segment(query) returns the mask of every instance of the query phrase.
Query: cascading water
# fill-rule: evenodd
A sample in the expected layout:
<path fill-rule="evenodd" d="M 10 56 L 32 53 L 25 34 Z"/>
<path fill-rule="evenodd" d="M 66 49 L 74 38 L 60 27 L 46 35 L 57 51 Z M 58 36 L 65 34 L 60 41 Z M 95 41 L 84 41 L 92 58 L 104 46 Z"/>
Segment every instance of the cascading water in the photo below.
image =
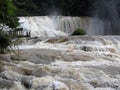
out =
<path fill-rule="evenodd" d="M 38 16 L 34 17 L 20 17 L 20 27 L 24 28 L 24 30 L 28 30 L 31 31 L 31 36 L 33 37 L 37 36 L 38 37 L 42 37 L 49 36 L 47 37 L 64 36 L 71 35 L 74 30 L 78 28 L 81 28 L 86 31 L 88 35 L 104 35 L 104 30 L 105 28 L 104 23 L 103 21 L 96 18 L 84 17 L 73 17 L 57 16 Z"/>
<path fill-rule="evenodd" d="M 57 31 L 56 28 L 55 23 L 52 21 L 53 20 L 48 17 L 43 17 L 45 16 L 41 17 L 20 17 L 20 22 L 19 20 L 20 24 L 20 28 L 21 27 L 25 30 L 23 31 L 27 30 L 25 31 L 31 31 L 31 35 L 32 37 L 37 36 L 39 37 L 52 36 L 50 37 L 55 36 L 63 36 L 61 35 L 65 36 L 66 34 L 63 32 Z"/>

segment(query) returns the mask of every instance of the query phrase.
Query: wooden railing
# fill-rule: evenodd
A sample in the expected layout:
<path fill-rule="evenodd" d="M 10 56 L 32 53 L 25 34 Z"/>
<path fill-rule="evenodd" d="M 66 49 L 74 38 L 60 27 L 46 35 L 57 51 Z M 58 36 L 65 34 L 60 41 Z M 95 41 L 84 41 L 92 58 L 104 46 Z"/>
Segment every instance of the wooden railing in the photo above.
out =
<path fill-rule="evenodd" d="M 16 37 L 30 37 L 31 36 L 31 32 L 29 31 L 24 32 L 23 29 L 24 28 L 16 28 L 16 29 L 8 31 L 7 33 L 11 36 Z"/>

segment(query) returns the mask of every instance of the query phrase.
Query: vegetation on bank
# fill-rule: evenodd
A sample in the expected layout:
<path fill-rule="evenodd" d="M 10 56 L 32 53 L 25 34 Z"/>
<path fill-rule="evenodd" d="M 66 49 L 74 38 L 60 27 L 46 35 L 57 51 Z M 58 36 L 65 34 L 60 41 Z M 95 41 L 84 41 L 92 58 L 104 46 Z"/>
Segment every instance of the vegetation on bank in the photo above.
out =
<path fill-rule="evenodd" d="M 17 15 L 20 16 L 41 16 L 50 15 L 54 15 L 58 14 L 56 15 L 71 16 L 93 16 L 93 14 L 102 17 L 108 18 L 108 17 L 111 12 L 111 10 L 116 9 L 116 10 L 119 14 L 120 17 L 120 1 L 118 0 L 15 0 L 14 4 L 15 4 L 18 10 L 17 11 Z M 111 6 L 114 5 L 115 5 L 116 1 L 117 2 L 116 6 Z"/>
<path fill-rule="evenodd" d="M 67 15 L 74 16 L 88 16 L 91 10 L 93 2 L 97 0 L 15 0 L 14 4 L 15 4 L 18 10 L 17 11 L 17 15 L 20 16 L 39 16 L 52 15 L 56 15 L 56 14 L 60 15 L 69 16 Z"/>
<path fill-rule="evenodd" d="M 7 26 L 11 27 L 9 28 L 14 28 L 18 26 L 18 18 L 16 16 L 15 11 L 16 13 L 16 8 L 13 3 L 13 0 L 0 0 L 0 25 L 1 27 L 6 25 Z M 3 29 L 2 27 L 1 31 Z"/>
<path fill-rule="evenodd" d="M 5 34 L 5 33 L 1 31 L 0 34 L 0 53 L 4 54 L 5 52 L 5 50 L 9 49 L 11 45 L 12 41 L 11 43 L 11 39 L 8 34 Z"/>
<path fill-rule="evenodd" d="M 86 32 L 82 29 L 79 28 L 75 30 L 72 34 L 73 36 L 78 35 L 86 35 Z"/>
<path fill-rule="evenodd" d="M 11 37 L 9 36 L 10 35 L 4 32 L 4 28 L 7 26 L 8 27 L 12 29 L 10 30 L 14 30 L 18 25 L 18 18 L 16 16 L 15 11 L 16 13 L 16 8 L 14 4 L 13 5 L 13 0 L 0 0 L 0 53 L 3 53 L 1 54 L 5 53 L 5 50 L 9 48 L 10 48 L 11 42 L 12 44 Z"/>

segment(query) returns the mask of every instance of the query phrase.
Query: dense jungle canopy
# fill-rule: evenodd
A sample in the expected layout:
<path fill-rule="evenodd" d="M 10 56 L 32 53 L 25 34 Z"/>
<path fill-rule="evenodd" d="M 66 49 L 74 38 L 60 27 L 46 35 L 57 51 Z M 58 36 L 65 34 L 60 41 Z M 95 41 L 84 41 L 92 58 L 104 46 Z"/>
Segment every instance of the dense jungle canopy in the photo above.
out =
<path fill-rule="evenodd" d="M 16 6 L 18 10 L 17 11 L 17 15 L 20 16 L 27 16 L 25 15 L 29 16 L 32 15 L 36 16 L 37 14 L 37 16 L 52 15 L 56 15 L 73 16 L 92 16 L 96 14 L 94 13 L 99 13 L 99 12 L 96 11 L 100 11 L 100 13 L 101 13 L 106 14 L 102 12 L 110 13 L 109 9 L 113 5 L 115 5 L 115 7 L 111 8 L 111 12 L 113 8 L 117 8 L 117 11 L 120 12 L 120 1 L 118 0 L 16 0 L 15 3 Z M 100 10 L 98 9 L 101 9 L 101 12 Z M 102 4 L 102 8 L 101 6 Z M 111 4 L 112 2 L 112 5 Z"/>
<path fill-rule="evenodd" d="M 17 14 L 18 16 L 27 15 L 48 15 L 53 14 L 66 15 L 64 16 L 69 15 L 75 15 L 73 16 L 82 15 L 88 15 L 89 12 L 92 6 L 92 2 L 90 2 L 94 0 L 16 0 L 15 5 L 16 5 L 18 9 Z"/>

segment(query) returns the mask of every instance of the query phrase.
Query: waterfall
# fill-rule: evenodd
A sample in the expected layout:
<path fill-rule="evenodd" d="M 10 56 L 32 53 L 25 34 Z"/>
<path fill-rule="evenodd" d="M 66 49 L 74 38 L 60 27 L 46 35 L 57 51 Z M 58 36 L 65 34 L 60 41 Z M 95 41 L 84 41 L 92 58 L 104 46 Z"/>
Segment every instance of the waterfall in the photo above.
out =
<path fill-rule="evenodd" d="M 47 37 L 45 36 L 49 37 L 62 36 L 66 36 L 71 35 L 74 30 L 78 28 L 80 28 L 84 30 L 85 30 L 88 35 L 105 35 L 103 34 L 109 33 L 111 32 L 111 28 L 110 25 L 112 25 L 108 22 L 105 22 L 101 20 L 96 18 L 86 17 L 74 17 L 66 16 L 68 17 L 64 16 L 35 16 L 33 17 L 18 17 L 20 18 L 19 23 L 20 21 L 20 28 L 21 26 L 24 30 L 24 31 L 28 30 L 31 31 L 31 37 L 36 37 L 34 36 L 41 37 Z M 106 33 L 105 32 L 106 30 Z"/>

